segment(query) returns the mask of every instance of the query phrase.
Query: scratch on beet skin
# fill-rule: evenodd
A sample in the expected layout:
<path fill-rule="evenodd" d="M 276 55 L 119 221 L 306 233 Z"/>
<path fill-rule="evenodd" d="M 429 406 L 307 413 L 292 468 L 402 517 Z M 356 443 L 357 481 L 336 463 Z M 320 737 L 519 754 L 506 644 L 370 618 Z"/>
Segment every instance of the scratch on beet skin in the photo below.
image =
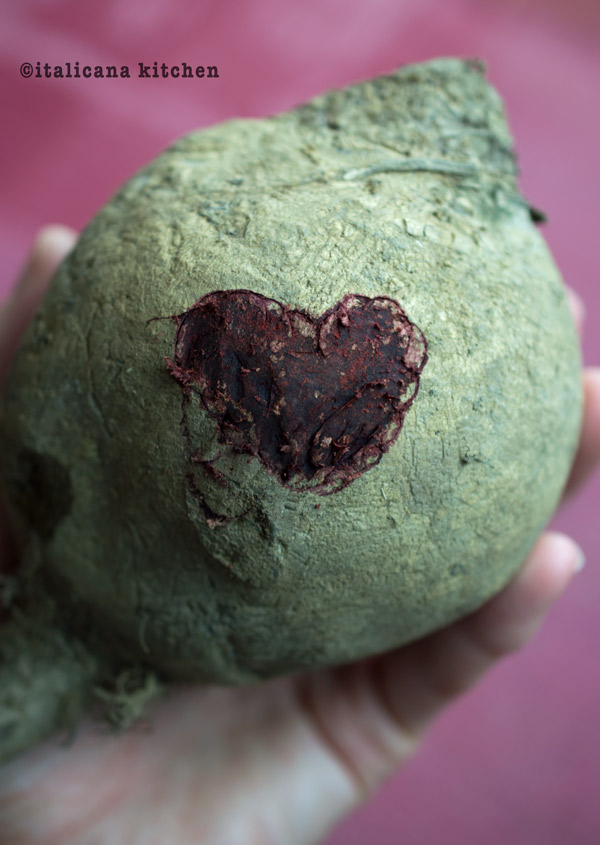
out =
<path fill-rule="evenodd" d="M 195 392 L 219 429 L 219 441 L 257 458 L 287 488 L 326 495 L 339 491 L 378 463 L 399 435 L 408 409 L 417 396 L 420 376 L 427 361 L 427 342 L 422 332 L 409 319 L 398 303 L 390 297 L 349 294 L 317 318 L 249 290 L 214 291 L 200 298 L 190 309 L 177 316 L 173 359 L 167 359 L 168 369 L 189 397 Z"/>

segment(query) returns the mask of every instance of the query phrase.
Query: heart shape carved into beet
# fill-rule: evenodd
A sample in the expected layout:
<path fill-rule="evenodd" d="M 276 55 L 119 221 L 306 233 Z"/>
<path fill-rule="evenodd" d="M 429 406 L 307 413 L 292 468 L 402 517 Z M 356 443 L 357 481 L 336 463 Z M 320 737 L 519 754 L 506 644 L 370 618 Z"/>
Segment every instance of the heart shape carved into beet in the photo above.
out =
<path fill-rule="evenodd" d="M 326 494 L 340 490 L 376 464 L 399 435 L 407 411 L 417 395 L 420 375 L 428 358 L 425 336 L 408 318 L 398 303 L 389 297 L 348 294 L 318 318 L 246 289 L 210 292 L 177 318 L 173 360 L 168 360 L 169 370 L 188 394 L 198 393 L 207 412 L 216 420 L 220 442 L 230 444 L 235 451 L 253 454 L 286 487 Z"/>

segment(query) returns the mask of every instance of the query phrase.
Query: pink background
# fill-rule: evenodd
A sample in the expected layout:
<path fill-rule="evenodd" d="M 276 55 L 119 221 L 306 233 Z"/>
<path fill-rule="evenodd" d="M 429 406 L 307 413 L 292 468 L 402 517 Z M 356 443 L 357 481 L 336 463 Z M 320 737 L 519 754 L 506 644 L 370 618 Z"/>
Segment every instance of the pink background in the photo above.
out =
<path fill-rule="evenodd" d="M 491 0 L 324 0 L 307 2 L 208 0 L 175 4 L 157 0 L 122 3 L 112 0 L 93 6 L 80 0 L 29 0 L 3 4 L 0 37 L 2 179 L 0 195 L 1 294 L 9 290 L 37 229 L 46 222 L 63 222 L 80 229 L 126 178 L 184 132 L 234 116 L 258 116 L 289 107 L 328 88 L 387 71 L 399 65 L 443 55 L 478 56 L 488 62 L 489 76 L 505 98 L 519 154 L 524 195 L 550 215 L 545 233 L 564 276 L 586 301 L 588 314 L 584 351 L 587 363 L 600 362 L 600 334 L 592 328 L 600 318 L 600 297 L 597 278 L 600 122 L 598 111 L 600 11 L 593 0 L 512 0 L 502 3 Z M 598 530 L 600 477 L 561 513 L 553 525 L 572 534 L 586 550 L 589 564 L 553 612 L 541 634 L 525 652 L 506 660 L 482 685 L 455 705 L 433 728 L 419 756 L 330 836 L 329 845 L 440 843 L 447 845 L 543 845 L 600 842 L 600 678 L 598 667 L 600 584 Z M 83 64 L 189 63 L 219 65 L 219 80 L 21 79 L 18 72 L 22 61 L 61 63 L 78 60 Z"/>

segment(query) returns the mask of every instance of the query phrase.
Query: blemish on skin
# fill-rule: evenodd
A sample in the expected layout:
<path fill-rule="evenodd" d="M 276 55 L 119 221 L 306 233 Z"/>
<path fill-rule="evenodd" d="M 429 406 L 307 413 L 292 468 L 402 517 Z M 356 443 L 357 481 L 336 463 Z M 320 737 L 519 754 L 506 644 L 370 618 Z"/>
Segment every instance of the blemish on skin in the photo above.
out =
<path fill-rule="evenodd" d="M 427 342 L 421 330 L 411 322 L 399 304 L 390 297 L 349 294 L 318 318 L 248 290 L 215 291 L 202 297 L 188 310 L 177 316 L 173 359 L 167 359 L 167 367 L 187 395 L 195 393 L 218 427 L 220 442 L 230 445 L 235 452 L 253 455 L 287 488 L 327 495 L 341 490 L 377 463 L 399 436 L 407 411 L 418 394 L 419 378 L 427 360 Z"/>

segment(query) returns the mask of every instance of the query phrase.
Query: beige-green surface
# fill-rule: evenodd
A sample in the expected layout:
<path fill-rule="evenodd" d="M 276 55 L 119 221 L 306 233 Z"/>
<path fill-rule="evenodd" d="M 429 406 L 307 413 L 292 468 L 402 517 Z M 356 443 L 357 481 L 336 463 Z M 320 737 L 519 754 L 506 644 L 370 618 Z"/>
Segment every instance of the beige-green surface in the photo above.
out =
<path fill-rule="evenodd" d="M 500 98 L 475 64 L 446 59 L 403 68 L 394 74 L 325 95 L 295 110 L 264 120 L 231 121 L 184 137 L 129 181 L 85 229 L 75 250 L 63 263 L 22 344 L 4 395 L 1 424 L 3 478 L 25 562 L 19 606 L 56 597 L 50 617 L 69 620 L 69 637 L 79 630 L 107 676 L 130 666 L 153 668 L 161 676 L 243 684 L 279 673 L 346 661 L 403 644 L 472 611 L 503 586 L 519 567 L 556 506 L 570 467 L 580 425 L 581 395 L 579 347 L 560 276 L 516 186 L 514 156 Z M 379 463 L 340 491 L 327 496 L 287 489 L 255 458 L 236 454 L 218 441 L 218 430 L 196 397 L 182 410 L 182 390 L 165 365 L 173 353 L 175 323 L 151 318 L 181 314 L 209 291 L 242 287 L 318 316 L 348 293 L 394 297 L 427 338 L 429 358 L 400 436 Z M 190 461 L 190 441 L 218 460 L 225 486 Z M 209 511 L 231 518 L 214 522 L 191 493 L 189 474 Z"/>

